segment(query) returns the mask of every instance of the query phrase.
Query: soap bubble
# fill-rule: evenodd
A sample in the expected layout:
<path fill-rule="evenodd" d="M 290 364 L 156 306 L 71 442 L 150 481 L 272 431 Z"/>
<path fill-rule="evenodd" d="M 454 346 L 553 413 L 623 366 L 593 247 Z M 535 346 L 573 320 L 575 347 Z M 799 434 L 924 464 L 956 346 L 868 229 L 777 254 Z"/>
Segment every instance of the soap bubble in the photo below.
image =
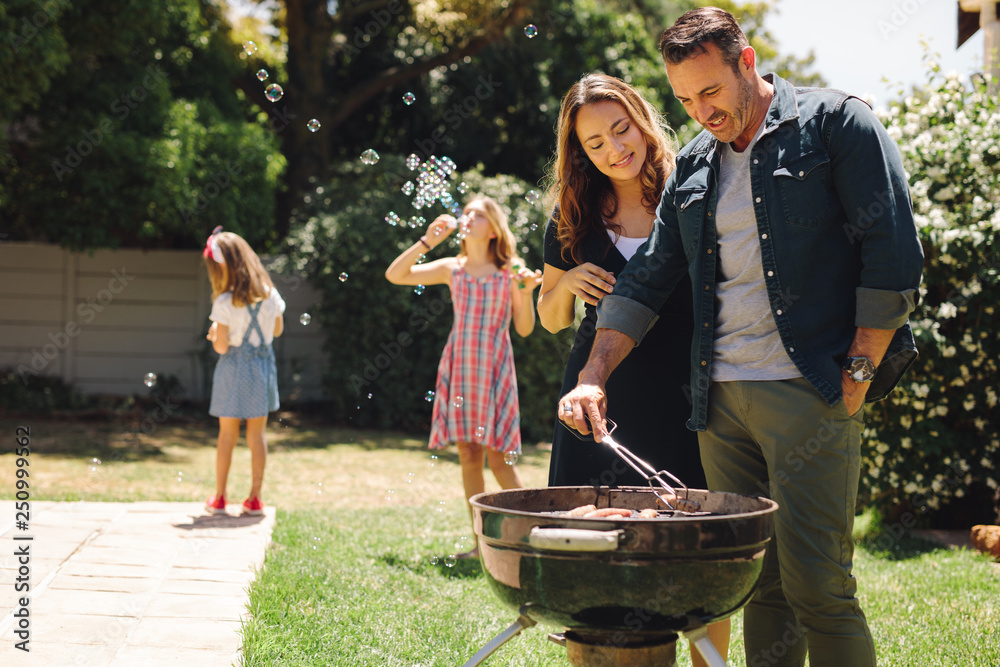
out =
<path fill-rule="evenodd" d="M 430 559 L 430 563 L 432 566 L 436 566 L 439 562 L 439 558 L 436 556 L 432 556 Z"/>
<path fill-rule="evenodd" d="M 459 183 L 456 189 L 457 189 L 458 193 L 463 194 L 465 194 L 468 190 L 468 186 L 464 181 Z"/>
<path fill-rule="evenodd" d="M 101 460 L 97 458 L 92 458 L 90 469 L 92 472 L 96 472 L 97 468 L 97 466 L 101 465 Z"/>
<path fill-rule="evenodd" d="M 464 398 L 461 396 L 455 396 L 452 403 L 454 407 L 459 408 L 463 406 L 464 402 Z"/>
<path fill-rule="evenodd" d="M 454 554 L 449 554 L 445 559 L 444 563 L 446 567 L 451 568 L 455 566 L 457 561 L 457 556 Z"/>
<path fill-rule="evenodd" d="M 426 225 L 426 220 L 421 216 L 412 216 L 409 220 L 409 227 L 416 229 L 421 228 Z"/>
<path fill-rule="evenodd" d="M 277 102 L 282 98 L 283 94 L 283 90 L 281 86 L 277 84 L 270 84 L 265 90 L 265 94 L 268 99 L 272 102 Z"/>
<path fill-rule="evenodd" d="M 257 45 L 252 41 L 247 41 L 243 43 L 243 47 L 244 51 L 247 55 L 251 55 L 257 51 L 258 49 Z"/>
<path fill-rule="evenodd" d="M 529 39 L 533 38 L 537 35 L 538 31 L 537 27 L 533 24 L 528 24 L 524 29 L 524 33 Z"/>
<path fill-rule="evenodd" d="M 395 212 L 391 211 L 385 216 L 385 221 L 392 226 L 397 226 L 403 223 L 401 219 Z"/>
<path fill-rule="evenodd" d="M 525 195 L 525 199 L 528 203 L 532 204 L 536 204 L 540 199 L 540 195 L 537 191 L 533 190 L 529 190 Z"/>
<path fill-rule="evenodd" d="M 412 194 L 414 190 L 414 186 L 413 182 L 408 180 L 402 186 L 401 190 L 403 194 L 408 195 Z"/>
<path fill-rule="evenodd" d="M 411 472 L 408 475 L 407 482 L 408 484 L 412 484 L 414 477 L 415 479 L 415 474 Z"/>
<path fill-rule="evenodd" d="M 477 440 L 482 440 L 485 434 L 485 427 L 481 426 L 475 430 L 475 436 Z"/>
<path fill-rule="evenodd" d="M 339 275 L 339 279 L 341 283 L 346 282 L 349 276 L 347 272 L 343 272 Z"/>
<path fill-rule="evenodd" d="M 379 161 L 380 157 L 376 151 L 372 149 L 366 149 L 362 154 L 360 158 L 363 163 L 367 165 L 374 165 Z"/>
<path fill-rule="evenodd" d="M 413 104 L 416 100 L 416 96 L 412 92 L 408 92 L 403 95 L 402 99 L 404 103 L 408 106 Z"/>
<path fill-rule="evenodd" d="M 259 81 L 263 81 L 267 79 L 269 75 L 266 69 L 260 69 L 256 72 L 256 76 Z"/>
<path fill-rule="evenodd" d="M 386 492 L 387 494 L 385 500 L 390 502 L 393 501 L 395 491 L 391 489 L 390 489 Z"/>
<path fill-rule="evenodd" d="M 416 170 L 420 163 L 420 159 L 418 155 L 414 154 L 410 154 L 406 160 L 406 166 L 411 170 Z"/>
<path fill-rule="evenodd" d="M 507 465 L 512 466 L 516 464 L 519 458 L 519 454 L 515 451 L 509 451 L 504 454 L 504 460 Z"/>
<path fill-rule="evenodd" d="M 311 320 L 311 315 L 308 313 L 302 313 L 299 319 L 300 323 L 304 326 L 309 324 Z"/>
<path fill-rule="evenodd" d="M 309 120 L 307 124 L 307 128 L 312 132 L 316 132 L 321 128 L 321 124 L 316 118 Z"/>
<path fill-rule="evenodd" d="M 143 382 L 148 388 L 154 387 L 157 383 L 158 379 L 155 373 L 150 372 L 144 375 Z"/>
<path fill-rule="evenodd" d="M 414 290 L 413 290 L 416 295 L 422 295 L 425 289 L 425 285 L 419 284 L 415 286 Z"/>
<path fill-rule="evenodd" d="M 425 395 L 425 401 L 430 402 L 434 401 L 435 392 L 433 391 L 428 391 Z"/>

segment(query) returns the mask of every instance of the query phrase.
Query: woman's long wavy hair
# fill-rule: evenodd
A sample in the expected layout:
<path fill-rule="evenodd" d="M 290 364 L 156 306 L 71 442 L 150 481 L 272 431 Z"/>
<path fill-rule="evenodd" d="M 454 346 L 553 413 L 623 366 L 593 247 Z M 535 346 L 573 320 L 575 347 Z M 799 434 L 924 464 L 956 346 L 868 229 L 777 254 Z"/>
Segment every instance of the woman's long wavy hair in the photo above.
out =
<path fill-rule="evenodd" d="M 583 240 L 590 231 L 609 228 L 619 235 L 622 227 L 610 222 L 618 212 L 618 201 L 609 178 L 599 171 L 589 158 L 579 140 L 576 130 L 577 115 L 582 106 L 603 101 L 617 102 L 624 107 L 632 122 L 639 128 L 646 140 L 646 158 L 640 173 L 643 194 L 642 203 L 650 213 L 655 212 L 667 177 L 674 170 L 677 142 L 668 136 L 660 114 L 633 88 L 620 79 L 599 73 L 592 73 L 584 76 L 568 90 L 562 101 L 557 131 L 556 155 L 549 172 L 548 200 L 557 207 L 557 237 L 562 247 L 563 258 L 571 257 L 574 262 L 582 263 L 581 251 Z"/>

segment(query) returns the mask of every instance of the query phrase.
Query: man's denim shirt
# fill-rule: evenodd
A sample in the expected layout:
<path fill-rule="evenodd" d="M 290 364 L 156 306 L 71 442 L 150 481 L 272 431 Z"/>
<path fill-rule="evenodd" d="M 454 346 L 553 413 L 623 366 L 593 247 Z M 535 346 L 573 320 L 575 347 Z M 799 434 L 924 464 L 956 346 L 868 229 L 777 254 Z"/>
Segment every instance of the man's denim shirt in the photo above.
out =
<path fill-rule="evenodd" d="M 924 258 L 915 228 L 907 183 L 899 150 L 865 102 L 836 90 L 795 88 L 774 74 L 766 77 L 775 89 L 762 134 L 750 153 L 751 186 L 766 287 L 777 328 L 786 351 L 801 373 L 831 406 L 842 398 L 842 363 L 858 327 L 898 331 L 866 399 L 884 398 L 916 356 L 907 320 L 914 307 Z M 676 168 L 666 182 L 652 233 L 617 279 L 613 293 L 603 298 L 598 308 L 598 327 L 618 330 L 639 343 L 657 317 L 656 312 L 686 271 L 691 273 L 695 329 L 691 352 L 691 430 L 705 430 L 712 364 L 716 306 L 717 233 L 713 218 L 716 208 L 720 157 L 717 140 L 706 130 L 679 152 Z"/>

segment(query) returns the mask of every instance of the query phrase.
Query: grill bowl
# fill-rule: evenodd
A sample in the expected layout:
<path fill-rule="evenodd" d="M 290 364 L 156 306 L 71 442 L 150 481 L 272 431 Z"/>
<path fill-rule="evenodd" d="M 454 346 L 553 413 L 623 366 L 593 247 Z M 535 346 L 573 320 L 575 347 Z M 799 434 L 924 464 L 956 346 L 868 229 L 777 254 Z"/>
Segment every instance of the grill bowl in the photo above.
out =
<path fill-rule="evenodd" d="M 588 486 L 521 489 L 479 494 L 470 499 L 484 572 L 496 595 L 514 610 L 523 608 L 531 618 L 564 627 L 595 642 L 637 643 L 662 641 L 677 633 L 728 617 L 749 602 L 762 571 L 765 548 L 773 533 L 772 516 L 778 505 L 769 499 L 691 489 L 688 497 L 711 515 L 647 519 L 581 519 L 552 514 L 588 504 L 637 510 L 663 507 L 648 487 L 597 488 Z"/>

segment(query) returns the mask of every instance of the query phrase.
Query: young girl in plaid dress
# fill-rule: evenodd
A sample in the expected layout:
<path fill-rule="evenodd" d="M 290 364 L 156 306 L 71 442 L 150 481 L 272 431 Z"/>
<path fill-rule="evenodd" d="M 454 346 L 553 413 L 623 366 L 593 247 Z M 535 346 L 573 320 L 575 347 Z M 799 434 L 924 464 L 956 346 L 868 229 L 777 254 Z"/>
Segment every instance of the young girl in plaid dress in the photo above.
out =
<path fill-rule="evenodd" d="M 485 490 L 483 471 L 484 458 L 503 490 L 523 487 L 511 454 L 520 454 L 519 410 L 515 370 L 509 334 L 510 321 L 523 338 L 533 331 L 535 320 L 532 292 L 541 283 L 541 272 L 511 266 L 517 259 L 515 242 L 503 211 L 494 199 L 479 195 L 466 204 L 459 224 L 451 215 L 441 215 L 428 226 L 425 236 L 394 260 L 385 275 L 392 284 L 411 285 L 449 284 L 455 320 L 439 364 L 429 448 L 440 449 L 453 442 L 457 445 L 467 499 Z M 459 255 L 416 266 L 417 259 L 444 241 L 460 223 L 464 235 Z M 477 555 L 475 550 L 464 555 Z"/>

